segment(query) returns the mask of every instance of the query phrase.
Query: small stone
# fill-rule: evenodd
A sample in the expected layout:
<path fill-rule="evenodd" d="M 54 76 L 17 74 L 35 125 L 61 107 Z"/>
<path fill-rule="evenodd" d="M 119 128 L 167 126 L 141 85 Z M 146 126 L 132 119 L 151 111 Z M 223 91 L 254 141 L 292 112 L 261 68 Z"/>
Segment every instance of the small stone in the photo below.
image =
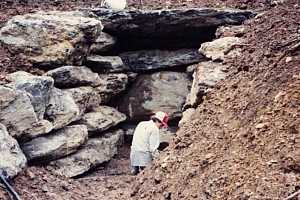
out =
<path fill-rule="evenodd" d="M 291 62 L 293 60 L 292 57 L 287 57 L 285 61 L 287 63 Z"/>

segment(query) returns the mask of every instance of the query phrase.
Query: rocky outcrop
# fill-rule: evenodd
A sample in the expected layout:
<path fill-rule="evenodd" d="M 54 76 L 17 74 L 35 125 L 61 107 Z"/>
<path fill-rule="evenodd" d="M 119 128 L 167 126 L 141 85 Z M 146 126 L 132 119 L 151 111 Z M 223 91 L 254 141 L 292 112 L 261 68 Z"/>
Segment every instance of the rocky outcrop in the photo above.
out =
<path fill-rule="evenodd" d="M 0 124 L 0 139 L 1 143 L 0 148 L 0 153 L 1 157 L 0 162 L 0 169 L 6 171 L 10 177 L 13 177 L 17 175 L 22 169 L 26 167 L 27 163 L 26 157 L 25 156 L 21 150 L 16 140 L 10 136 L 6 129 L 5 125 Z"/>
<path fill-rule="evenodd" d="M 136 72 L 140 72 L 152 70 L 158 70 L 169 69 L 180 66 L 186 66 L 195 63 L 197 63 L 204 60 L 204 57 L 200 54 L 194 49 L 181 49 L 173 51 L 159 50 L 147 50 L 127 52 L 121 54 L 120 56 L 124 62 L 130 69 L 131 71 Z"/>
<path fill-rule="evenodd" d="M 108 161 L 117 153 L 117 149 L 118 143 L 123 135 L 124 134 L 122 130 L 118 130 L 116 131 L 107 133 L 101 137 L 93 138 L 89 139 L 87 143 L 76 153 L 64 158 L 51 162 L 51 165 L 54 172 L 67 177 L 74 177 L 80 175 L 101 164 Z"/>
<path fill-rule="evenodd" d="M 199 63 L 193 75 L 193 81 L 190 93 L 187 100 L 187 105 L 189 105 L 193 107 L 197 106 L 202 101 L 202 97 L 212 88 L 220 81 L 226 78 L 227 74 L 227 69 L 228 67 L 219 63 L 213 62 L 209 61 L 211 62 L 205 62 Z"/>
<path fill-rule="evenodd" d="M 102 32 L 100 35 L 92 45 L 91 44 L 90 50 L 92 54 L 100 54 L 105 53 L 113 49 L 113 48 L 116 44 L 117 40 L 116 38 L 106 33 Z"/>
<path fill-rule="evenodd" d="M 11 52 L 23 54 L 35 65 L 44 66 L 52 66 L 50 67 L 66 65 L 80 65 L 85 56 L 88 52 L 89 46 L 92 42 L 96 40 L 102 29 L 101 23 L 98 19 L 83 17 L 82 12 L 69 12 L 52 11 L 48 12 L 39 12 L 32 14 L 28 14 L 20 16 L 16 16 L 9 20 L 5 26 L 0 31 L 0 42 L 9 48 Z"/>
<path fill-rule="evenodd" d="M 156 111 L 160 110 L 169 113 L 171 119 L 173 119 L 181 116 L 181 109 L 185 101 L 186 97 L 189 92 L 189 87 L 190 81 L 185 73 L 173 72 L 159 72 L 149 75 L 143 75 L 139 76 L 135 83 L 131 87 L 127 94 L 125 94 L 118 106 L 119 110 L 127 115 L 131 121 L 137 121 L 146 120 Z"/>
<path fill-rule="evenodd" d="M 99 106 L 101 107 L 94 108 L 92 112 L 86 113 L 78 123 L 83 124 L 87 126 L 88 130 L 91 134 L 95 132 L 99 133 L 104 131 L 126 120 L 126 115 L 125 115 L 121 113 L 117 110 L 113 108 L 106 106 Z"/>
<path fill-rule="evenodd" d="M 61 88 L 70 88 L 84 86 L 95 86 L 99 85 L 100 81 L 98 74 L 94 73 L 88 68 L 84 66 L 65 66 L 47 72 L 45 75 L 52 77 L 54 79 L 54 83 L 56 87 Z"/>
<path fill-rule="evenodd" d="M 129 70 L 128 67 L 125 66 L 121 58 L 117 56 L 106 56 L 92 55 L 87 57 L 87 61 L 86 65 L 90 68 L 95 72 L 100 73 L 116 73 L 125 72 Z"/>
<path fill-rule="evenodd" d="M 240 25 L 238 26 L 224 26 L 218 27 L 217 31 L 216 29 L 216 34 L 215 34 L 217 38 L 226 37 L 242 37 L 247 31 L 246 26 L 244 25 Z"/>
<path fill-rule="evenodd" d="M 32 75 L 29 73 L 21 71 L 19 71 L 8 75 L 8 79 L 13 82 L 14 87 L 18 90 L 26 91 L 29 95 L 29 97 L 37 116 L 39 120 L 43 119 L 45 112 L 47 104 L 48 105 L 50 97 L 51 92 L 53 88 L 54 81 L 51 77 L 43 76 L 36 76 Z"/>
<path fill-rule="evenodd" d="M 183 116 L 179 122 L 178 126 L 181 127 L 186 124 L 191 122 L 191 119 L 194 114 L 195 114 L 196 110 L 197 109 L 191 108 L 188 109 L 183 112 Z"/>
<path fill-rule="evenodd" d="M 70 94 L 59 89 L 55 88 L 54 87 L 45 115 L 46 119 L 53 123 L 54 129 L 58 129 L 62 128 L 66 126 L 77 119 L 80 115 L 80 111 L 74 100 Z"/>
<path fill-rule="evenodd" d="M 36 138 L 26 143 L 22 144 L 21 147 L 29 161 L 48 161 L 57 159 L 68 155 L 77 151 L 80 146 L 86 142 L 88 138 L 88 134 L 87 127 L 83 125 L 75 125 L 71 126 L 68 126 L 46 136 Z"/>
<path fill-rule="evenodd" d="M 243 43 L 242 39 L 241 39 L 237 37 L 224 37 L 215 40 L 211 42 L 207 42 L 202 44 L 199 50 L 199 52 L 206 56 L 206 57 L 211 59 L 214 61 L 224 61 L 226 57 L 230 58 L 235 57 L 241 54 L 237 47 Z"/>

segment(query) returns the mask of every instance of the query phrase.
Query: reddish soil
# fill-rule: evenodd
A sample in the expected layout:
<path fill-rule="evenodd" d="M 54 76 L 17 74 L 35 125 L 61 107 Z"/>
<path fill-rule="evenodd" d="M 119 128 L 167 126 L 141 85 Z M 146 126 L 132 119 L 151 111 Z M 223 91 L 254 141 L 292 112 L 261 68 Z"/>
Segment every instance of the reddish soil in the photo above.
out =
<path fill-rule="evenodd" d="M 266 9 L 264 13 L 246 23 L 248 31 L 244 36 L 247 45 L 243 47 L 243 55 L 229 62 L 232 73 L 230 77 L 209 94 L 198 108 L 197 113 L 189 124 L 180 129 L 171 145 L 154 164 L 137 177 L 128 175 L 128 150 L 121 150 L 122 154 L 108 164 L 97 169 L 91 174 L 84 178 L 70 180 L 55 176 L 42 167 L 32 167 L 26 170 L 15 179 L 13 184 L 24 200 L 47 199 L 89 200 L 98 199 L 181 199 L 222 200 L 226 199 L 235 200 L 275 200 L 283 199 L 300 189 L 300 46 L 299 25 L 300 17 L 299 0 L 290 0 L 278 6 L 270 8 L 270 1 L 227 0 L 185 1 L 174 1 L 172 6 L 184 7 L 225 5 L 234 8 L 261 8 Z M 32 5 L 28 6 L 8 5 L 1 7 L 1 16 L 3 21 L 16 14 L 30 12 L 35 9 L 54 9 L 58 7 L 48 3 L 44 3 L 38 6 Z M 1 49 L 0 54 L 0 67 L 6 71 L 12 71 L 21 68 L 9 54 Z M 68 3 L 63 3 L 60 9 L 70 9 L 84 1 Z M 151 0 L 146 3 L 150 8 L 160 8 L 161 4 Z M 0 185 L 0 199 L 9 199 Z M 131 1 L 129 5 L 134 6 L 138 5 Z M 90 0 L 85 5 L 93 5 Z"/>

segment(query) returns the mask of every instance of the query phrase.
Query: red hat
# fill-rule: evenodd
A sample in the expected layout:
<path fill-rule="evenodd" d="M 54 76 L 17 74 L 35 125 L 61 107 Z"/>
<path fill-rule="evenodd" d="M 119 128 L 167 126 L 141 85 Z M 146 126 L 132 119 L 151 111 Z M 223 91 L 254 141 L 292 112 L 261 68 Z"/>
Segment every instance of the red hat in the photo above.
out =
<path fill-rule="evenodd" d="M 164 127 L 168 127 L 168 123 L 167 125 L 169 118 L 169 117 L 167 113 L 160 111 L 158 111 L 158 113 L 157 111 L 153 117 L 159 120 L 160 120 Z"/>

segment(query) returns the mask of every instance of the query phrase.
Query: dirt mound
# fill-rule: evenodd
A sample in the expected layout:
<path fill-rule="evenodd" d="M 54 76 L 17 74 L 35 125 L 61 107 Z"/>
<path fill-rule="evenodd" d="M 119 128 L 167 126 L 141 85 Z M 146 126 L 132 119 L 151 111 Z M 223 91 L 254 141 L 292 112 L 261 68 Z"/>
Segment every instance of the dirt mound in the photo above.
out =
<path fill-rule="evenodd" d="M 300 39 L 299 30 L 300 10 L 295 1 L 290 1 L 279 7 L 272 9 L 252 20 L 247 24 L 248 32 L 245 36 L 247 44 L 243 49 L 243 56 L 231 62 L 233 74 L 216 89 L 209 94 L 202 105 L 198 107 L 196 114 L 191 122 L 180 130 L 172 144 L 159 160 L 139 178 L 132 195 L 136 199 L 223 199 L 249 199 L 253 200 L 270 199 L 283 199 L 300 189 L 300 161 L 299 157 L 300 137 Z"/>

